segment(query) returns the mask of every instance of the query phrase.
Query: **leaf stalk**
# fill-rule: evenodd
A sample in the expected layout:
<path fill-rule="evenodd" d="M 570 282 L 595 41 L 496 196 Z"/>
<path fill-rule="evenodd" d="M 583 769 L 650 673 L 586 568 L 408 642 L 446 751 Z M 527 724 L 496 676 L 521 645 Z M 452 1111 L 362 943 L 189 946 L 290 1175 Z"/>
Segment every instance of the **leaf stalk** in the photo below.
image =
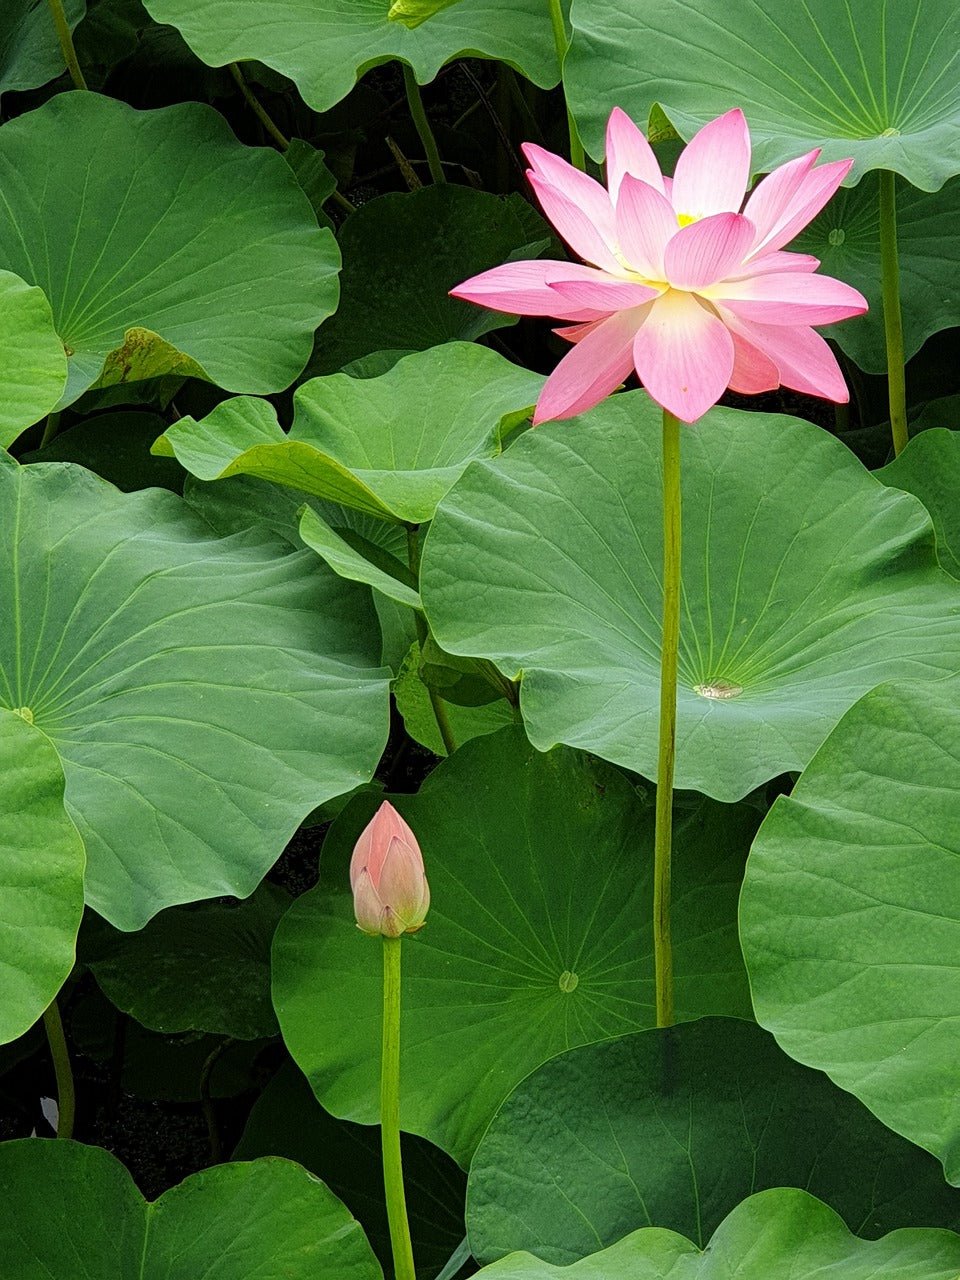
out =
<path fill-rule="evenodd" d="M 65 64 L 75 88 L 79 90 L 88 90 L 88 86 L 78 60 L 69 23 L 67 19 L 62 0 L 48 0 L 49 6 L 58 38 L 64 58 Z"/>
<path fill-rule="evenodd" d="M 881 170 L 879 176 L 879 206 L 882 294 L 886 347 L 890 422 L 895 456 L 899 455 L 908 442 L 906 399 L 904 343 L 900 293 L 900 279 L 897 237 L 896 176 L 892 170 Z"/>
<path fill-rule="evenodd" d="M 43 1022 L 54 1067 L 58 1097 L 58 1122 L 56 1135 L 58 1139 L 70 1139 L 73 1134 L 75 1118 L 75 1088 L 71 1064 L 61 1017 L 56 997 L 43 1013 Z"/>
<path fill-rule="evenodd" d="M 403 72 L 404 84 L 409 110 L 425 153 L 429 170 L 434 183 L 445 183 L 446 181 L 436 140 L 426 113 L 420 89 L 412 68 L 407 63 L 403 63 Z"/>
<path fill-rule="evenodd" d="M 569 45 L 565 21 L 560 0 L 548 0 L 556 52 L 562 75 L 563 64 Z M 568 104 L 566 108 L 571 163 L 583 172 L 586 168 L 586 160 L 585 153 L 574 118 Z M 561 92 L 565 93 L 565 89 L 561 80 Z"/>

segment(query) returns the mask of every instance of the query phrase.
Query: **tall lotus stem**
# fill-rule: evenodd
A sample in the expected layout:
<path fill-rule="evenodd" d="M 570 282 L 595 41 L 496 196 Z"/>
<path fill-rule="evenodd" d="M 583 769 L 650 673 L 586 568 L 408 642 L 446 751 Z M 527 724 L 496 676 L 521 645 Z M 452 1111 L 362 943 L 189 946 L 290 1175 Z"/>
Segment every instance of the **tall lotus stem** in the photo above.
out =
<path fill-rule="evenodd" d="M 895 455 L 899 455 L 908 442 L 906 406 L 904 346 L 900 294 L 900 282 L 897 239 L 896 176 L 893 171 L 881 170 L 879 176 L 880 239 L 883 308 L 886 346 L 890 421 Z"/>
<path fill-rule="evenodd" d="M 82 72 L 76 53 L 70 28 L 63 5 L 62 0 L 48 0 L 49 6 L 58 38 L 64 58 L 65 64 L 76 89 L 87 90 L 88 86 Z"/>
<path fill-rule="evenodd" d="M 399 1117 L 400 1091 L 401 937 L 384 937 L 383 942 L 383 1006 L 381 1084 L 381 1118 L 382 1154 L 386 1204 L 396 1280 L 416 1280 L 403 1180 Z"/>
<path fill-rule="evenodd" d="M 680 600 L 681 540 L 680 422 L 670 411 L 664 410 L 662 442 L 663 465 L 663 619 L 660 686 L 660 712 L 655 824 L 653 926 L 657 1027 L 673 1025 L 673 966 L 671 932 L 671 876 L 673 785 L 675 759 Z"/>
<path fill-rule="evenodd" d="M 548 0 L 558 62 L 561 69 L 569 46 L 565 21 L 560 0 Z M 585 172 L 586 164 L 585 154 L 576 124 L 568 105 L 566 109 L 568 126 L 570 158 L 572 165 Z M 561 91 L 565 92 L 561 84 Z"/>

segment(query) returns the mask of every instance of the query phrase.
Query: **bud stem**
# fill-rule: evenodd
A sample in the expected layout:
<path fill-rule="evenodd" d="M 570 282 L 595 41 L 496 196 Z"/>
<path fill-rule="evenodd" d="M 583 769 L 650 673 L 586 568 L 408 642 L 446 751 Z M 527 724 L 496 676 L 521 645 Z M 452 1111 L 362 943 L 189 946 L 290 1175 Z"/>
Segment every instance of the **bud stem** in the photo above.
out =
<path fill-rule="evenodd" d="M 381 1080 L 381 1129 L 385 1195 L 396 1280 L 416 1280 L 404 1189 L 400 1140 L 400 1028 L 401 1006 L 401 938 L 383 937 L 384 966 Z"/>
<path fill-rule="evenodd" d="M 657 1027 L 673 1025 L 673 967 L 671 933 L 671 877 L 673 789 L 675 754 L 680 601 L 681 527 L 680 446 L 680 422 L 665 409 L 663 415 L 663 622 L 661 660 L 659 741 L 655 825 L 653 924 Z"/>

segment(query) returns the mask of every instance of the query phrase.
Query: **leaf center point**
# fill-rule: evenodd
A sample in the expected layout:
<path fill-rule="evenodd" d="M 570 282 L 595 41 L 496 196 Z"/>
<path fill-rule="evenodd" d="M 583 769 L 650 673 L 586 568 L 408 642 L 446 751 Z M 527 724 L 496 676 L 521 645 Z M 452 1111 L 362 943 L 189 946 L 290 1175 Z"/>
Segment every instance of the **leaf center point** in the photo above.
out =
<path fill-rule="evenodd" d="M 723 700 L 734 698 L 743 693 L 743 685 L 723 680 L 715 680 L 708 683 L 699 684 L 695 686 L 695 692 L 706 699 Z"/>

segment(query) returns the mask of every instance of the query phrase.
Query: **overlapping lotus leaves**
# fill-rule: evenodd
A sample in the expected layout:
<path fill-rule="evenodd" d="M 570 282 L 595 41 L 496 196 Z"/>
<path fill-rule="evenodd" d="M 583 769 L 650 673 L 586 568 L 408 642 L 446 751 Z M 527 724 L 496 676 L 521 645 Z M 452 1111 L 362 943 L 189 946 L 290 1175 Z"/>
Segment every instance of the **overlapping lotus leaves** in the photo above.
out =
<path fill-rule="evenodd" d="M 847 713 L 813 759 L 791 796 L 778 799 L 759 833 L 744 885 L 740 920 L 757 1015 L 792 1057 L 818 1067 L 866 1103 L 885 1124 L 941 1158 L 949 1181 L 960 1184 L 960 1097 L 955 1084 L 960 1044 L 960 819 L 956 800 L 960 784 L 960 680 L 932 684 L 889 683 L 870 692 Z"/>
<path fill-rule="evenodd" d="M 388 1222 L 382 1195 L 382 1154 L 379 1128 L 334 1119 L 320 1107 L 301 1072 L 288 1060 L 256 1100 L 232 1158 L 243 1161 L 274 1154 L 297 1162 L 322 1179 L 358 1218 L 375 1252 L 387 1266 L 391 1256 Z M 431 1280 L 441 1271 L 464 1236 L 463 1214 L 466 1178 L 462 1170 L 439 1149 L 418 1137 L 404 1133 L 401 1139 L 405 1192 L 418 1278 Z"/>
<path fill-rule="evenodd" d="M 878 1241 L 859 1240 L 825 1204 L 800 1189 L 780 1188 L 761 1192 L 738 1205 L 718 1228 L 703 1254 L 687 1239 L 663 1228 L 649 1227 L 635 1232 L 615 1245 L 568 1267 L 557 1267 L 527 1254 L 515 1254 L 476 1273 L 487 1280 L 769 1280 L 782 1276 L 795 1280 L 867 1280 L 896 1276 L 898 1280 L 954 1280 L 960 1263 L 960 1236 L 934 1229 L 902 1229 Z"/>
<path fill-rule="evenodd" d="M 165 419 L 158 412 L 118 409 L 83 418 L 66 430 L 58 431 L 43 447 L 18 454 L 18 460 L 24 463 L 49 462 L 73 462 L 85 467 L 126 492 L 149 487 L 167 488 L 174 492 L 183 492 L 185 473 L 174 459 L 153 457 L 151 447 L 165 426 Z"/>
<path fill-rule="evenodd" d="M 60 400 L 67 378 L 67 357 L 54 327 L 50 305 L 41 289 L 27 284 L 15 274 L 0 270 L 0 384 L 4 388 L 0 400 L 0 448 L 6 448 L 27 428 L 48 414 Z"/>
<path fill-rule="evenodd" d="M 960 436 L 953 430 L 941 427 L 924 430 L 912 439 L 905 450 L 889 464 L 875 473 L 884 483 L 914 494 L 922 501 L 930 514 L 936 531 L 937 551 L 941 565 L 955 578 L 960 579 L 960 511 L 956 500 L 960 487 Z"/>
<path fill-rule="evenodd" d="M 236 903 L 206 903 L 171 908 L 159 914 L 137 933 L 125 934 L 103 925 L 84 936 L 83 960 L 111 1002 L 144 1026 L 167 1035 L 197 1030 L 235 1039 L 262 1039 L 278 1033 L 270 996 L 270 949 L 275 930 L 291 899 L 280 887 L 264 882 L 247 901 Z"/>
<path fill-rule="evenodd" d="M 310 552 L 284 556 L 263 528 L 220 540 L 175 495 L 155 488 L 125 495 L 84 469 L 67 463 L 20 466 L 0 454 L 0 558 L 7 605 L 0 611 L 0 688 L 6 708 L 23 708 L 58 751 L 66 782 L 65 804 L 87 847 L 86 900 L 118 927 L 134 930 L 164 906 L 220 894 L 248 895 L 276 859 L 298 824 L 315 806 L 368 780 L 380 756 L 387 730 L 387 673 L 377 669 L 379 638 L 367 595 L 319 567 Z"/>
<path fill-rule="evenodd" d="M 339 576 L 368 585 L 397 603 L 411 608 L 420 609 L 422 605 L 419 594 L 414 583 L 398 575 L 404 568 L 398 560 L 396 572 L 388 559 L 378 564 L 349 542 L 326 522 L 315 510 L 306 505 L 300 517 L 300 535 L 306 545 L 312 548 Z M 368 543 L 371 552 L 376 549 Z"/>
<path fill-rule="evenodd" d="M 83 910 L 84 842 L 63 807 L 64 776 L 56 751 L 44 734 L 17 710 L 0 710 L 0 971 L 4 998 L 0 1004 L 0 1043 L 10 1042 L 28 1030 L 51 1002 L 73 966 L 76 938 Z"/>
<path fill-rule="evenodd" d="M 731 801 L 783 771 L 802 769 L 841 715 L 863 693 L 884 678 L 937 678 L 960 670 L 960 589 L 936 562 L 930 518 L 916 498 L 879 485 L 843 445 L 816 426 L 784 416 L 717 408 L 682 433 L 684 522 L 678 713 L 677 785 Z M 584 748 L 653 778 L 656 770 L 661 608 L 661 477 L 659 412 L 643 391 L 618 396 L 576 421 L 542 426 L 518 440 L 501 459 L 472 465 L 441 505 L 425 543 L 420 589 L 434 633 L 446 651 L 489 658 L 510 678 L 522 673 L 521 706 L 530 739 L 543 750 L 558 742 Z"/>
<path fill-rule="evenodd" d="M 417 634 L 411 605 L 405 601 L 420 600 L 408 571 L 409 547 L 405 527 L 339 504 L 316 499 L 303 492 L 248 476 L 238 475 L 211 485 L 188 476 L 184 491 L 185 499 L 215 531 L 226 536 L 262 524 L 296 552 L 309 544 L 338 575 L 375 587 L 373 598 L 382 634 L 382 662 L 397 672 Z"/>
<path fill-rule="evenodd" d="M 867 1109 L 820 1074 L 791 1061 L 768 1034 L 751 1022 L 709 1017 L 665 1031 L 652 1030 L 578 1048 L 554 1058 L 521 1082 L 491 1122 L 472 1161 L 468 1190 L 467 1225 L 472 1252 L 483 1262 L 525 1248 L 553 1263 L 566 1264 L 616 1242 L 639 1223 L 671 1228 L 704 1248 L 724 1217 L 751 1193 L 782 1185 L 801 1186 L 829 1204 L 858 1235 L 874 1238 L 900 1226 L 960 1226 L 960 1194 L 946 1185 L 935 1159 L 891 1134 Z"/>
<path fill-rule="evenodd" d="M 393 688 L 396 707 L 403 719 L 405 728 L 410 737 L 441 758 L 448 754 L 440 733 L 430 696 L 430 689 L 421 672 L 421 657 L 419 644 L 414 642 L 400 666 Z M 518 721 L 518 712 L 506 698 L 497 696 L 491 687 L 491 700 L 475 705 L 464 705 L 445 699 L 444 706 L 453 740 L 458 746 L 475 737 L 492 732 Z"/>
<path fill-rule="evenodd" d="M 417 795 L 392 798 L 416 832 L 429 870 L 432 909 L 425 929 L 404 943 L 404 1017 L 401 1121 L 404 1129 L 429 1138 L 465 1165 L 496 1107 L 524 1075 L 554 1054 L 574 1045 L 654 1024 L 651 917 L 653 812 L 617 770 L 568 750 L 539 755 L 516 728 L 469 741 L 430 775 Z M 273 944 L 274 1002 L 287 1045 L 326 1109 L 340 1117 L 373 1124 L 378 1116 L 381 949 L 356 929 L 347 868 L 352 845 L 376 803 L 366 798 L 351 804 L 334 824 L 323 849 L 321 885 L 298 899 L 282 921 Z M 678 1018 L 749 1011 L 736 934 L 735 907 L 743 856 L 757 818 L 746 806 L 731 810 L 705 803 L 678 817 L 674 896 Z"/>
<path fill-rule="evenodd" d="M 535 401 L 543 380 L 485 348 L 465 343 L 452 343 L 407 356 L 377 378 L 357 378 L 340 373 L 312 380 L 299 387 L 294 397 L 295 417 L 289 435 L 282 430 L 269 402 L 244 397 L 224 402 L 201 422 L 185 417 L 168 429 L 155 446 L 157 452 L 174 454 L 186 469 L 205 482 L 245 473 L 393 522 L 418 524 L 431 519 L 438 503 L 473 458 L 499 455 L 504 435 L 521 423 Z M 314 518 L 306 523 L 311 545 L 321 540 L 322 531 Z"/>
<path fill-rule="evenodd" d="M 642 122 L 656 102 L 686 139 L 702 124 L 737 104 L 743 106 L 755 141 L 754 161 L 759 172 L 820 146 L 826 159 L 854 158 L 853 181 L 872 168 L 892 169 L 923 190 L 934 191 L 960 171 L 960 85 L 954 71 L 960 28 L 960 16 L 952 0 L 860 0 L 855 8 L 828 0 L 810 0 L 800 5 L 760 5 L 748 0 L 701 0 L 695 7 L 683 0 L 666 0 L 654 6 L 635 5 L 632 0 L 573 0 L 573 44 L 563 66 L 567 94 L 588 149 L 598 157 L 603 150 L 602 131 L 611 107 L 618 105 Z"/>
<path fill-rule="evenodd" d="M 901 301 L 906 357 L 911 358 L 931 334 L 960 323 L 960 303 L 955 290 L 944 285 L 954 271 L 960 271 L 960 180 L 954 180 L 934 194 L 917 190 L 900 181 L 897 185 L 897 224 Z M 819 257 L 824 271 L 857 287 L 867 298 L 871 308 L 866 315 L 823 329 L 826 336 L 834 340 L 864 370 L 879 373 L 887 371 L 881 290 L 878 178 L 871 174 L 854 189 L 841 190 L 822 213 L 799 236 L 791 248 Z"/>
<path fill-rule="evenodd" d="M 344 221 L 337 238 L 343 255 L 342 298 L 336 314 L 321 330 L 307 371 L 311 374 L 332 373 L 373 354 L 382 360 L 394 353 L 422 350 L 455 340 L 473 341 L 489 331 L 516 324 L 517 317 L 484 310 L 448 295 L 450 290 L 469 276 L 514 258 L 535 258 L 552 248 L 552 229 L 526 199 L 517 193 L 503 196 L 449 183 L 405 193 L 393 192 L 369 201 Z"/>
<path fill-rule="evenodd" d="M 548 87 L 558 83 L 559 71 L 550 22 L 541 0 L 461 0 L 451 11 L 438 13 L 415 30 L 389 18 L 390 0 L 327 0 L 320 6 L 313 0 L 145 0 L 145 6 L 156 21 L 176 27 L 196 54 L 210 66 L 223 66 L 232 61 L 257 60 L 293 79 L 306 102 L 317 111 L 326 111 L 344 97 L 366 70 L 397 57 L 409 64 L 421 84 L 431 81 L 445 63 L 463 54 L 503 60 L 538 85 Z"/>
<path fill-rule="evenodd" d="M 293 1280 L 382 1280 L 382 1273 L 359 1224 L 322 1182 L 291 1162 L 275 1159 L 222 1165 L 194 1174 L 150 1204 L 143 1198 L 124 1166 L 103 1148 L 75 1143 L 25 1139 L 0 1145 L 0 1248 L 9 1276 L 24 1280 L 66 1276 L 95 1280 L 171 1280 L 175 1277 L 208 1277 L 212 1280 L 247 1280 L 254 1275 L 280 1275 Z"/>
<path fill-rule="evenodd" d="M 34 0 L 4 0 L 0 13 L 0 96 L 7 91 L 34 89 L 65 73 L 64 61 L 48 5 Z M 64 15 L 72 31 L 85 14 L 86 0 L 63 0 Z"/>
<path fill-rule="evenodd" d="M 283 159 L 272 151 L 242 147 L 220 115 L 194 102 L 145 113 L 94 93 L 65 93 L 0 128 L 0 266 L 43 288 L 52 305 L 56 328 L 70 358 L 65 405 L 89 388 L 171 373 L 203 377 L 235 392 L 268 393 L 286 387 L 302 369 L 311 351 L 314 330 L 337 307 L 339 254 L 332 232 L 318 226 L 312 208 Z M 49 156 L 58 156 L 57 183 L 50 183 Z"/>

